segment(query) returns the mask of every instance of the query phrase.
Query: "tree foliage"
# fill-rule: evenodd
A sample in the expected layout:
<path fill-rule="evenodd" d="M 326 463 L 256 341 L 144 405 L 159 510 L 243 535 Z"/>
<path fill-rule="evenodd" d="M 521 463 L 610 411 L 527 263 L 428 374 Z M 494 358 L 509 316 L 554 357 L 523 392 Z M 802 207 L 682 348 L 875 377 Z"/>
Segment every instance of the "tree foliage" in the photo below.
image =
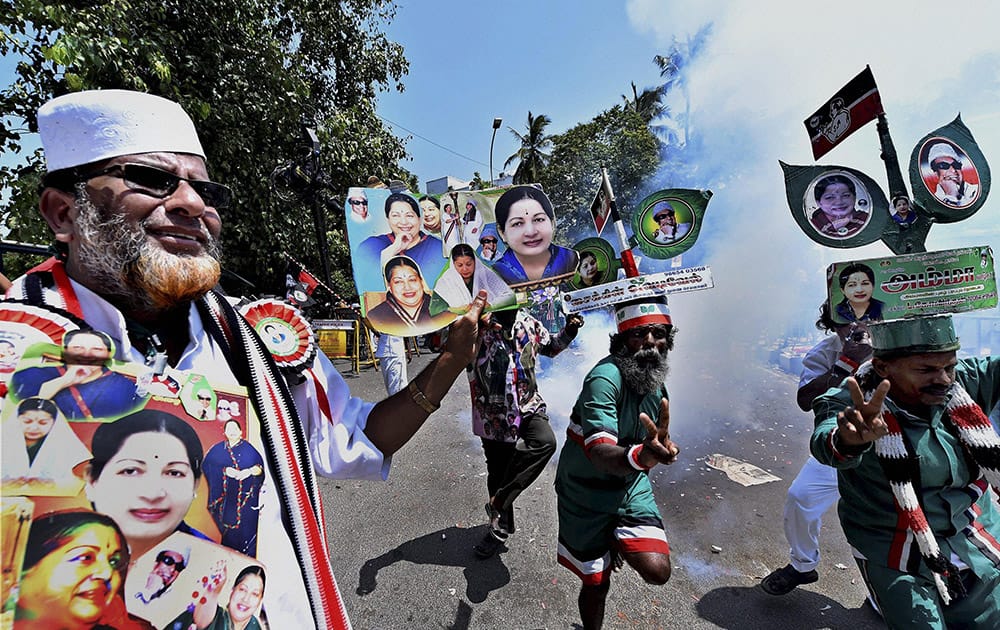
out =
<path fill-rule="evenodd" d="M 255 282 L 258 291 L 282 291 L 285 250 L 316 271 L 320 268 L 311 212 L 313 200 L 309 195 L 275 195 L 269 175 L 275 167 L 292 159 L 307 160 L 312 148 L 302 142 L 305 125 L 318 130 L 320 165 L 327 176 L 326 205 L 337 209 L 331 197 L 373 175 L 411 180 L 410 174 L 393 171 L 406 149 L 374 113 L 378 92 L 397 88 L 408 67 L 401 46 L 388 40 L 380 28 L 395 15 L 391 0 L 200 0 L 117 0 L 61 2 L 14 0 L 4 3 L 0 53 L 19 59 L 14 78 L 0 88 L 0 105 L 6 114 L 0 138 L 4 153 L 20 155 L 20 164 L 0 168 L 0 187 L 11 192 L 11 201 L 0 217 L 13 231 L 10 238 L 43 243 L 49 238 L 35 211 L 38 175 L 43 170 L 40 152 L 22 152 L 26 135 L 36 129 L 35 111 L 52 96 L 83 89 L 118 88 L 148 91 L 180 102 L 196 122 L 213 178 L 231 185 L 237 200 L 224 215 L 225 267 Z M 346 296 L 353 294 L 342 212 L 327 209 L 327 218 L 334 288 Z"/>
<path fill-rule="evenodd" d="M 664 95 L 675 91 L 680 94 L 684 110 L 676 115 L 667 112 L 666 117 L 677 129 L 677 142 L 681 145 L 687 144 L 691 139 L 690 110 L 690 96 L 688 82 L 690 64 L 700 55 L 708 41 L 712 30 L 711 24 L 705 24 L 693 36 L 689 35 L 683 40 L 674 39 L 670 49 L 666 55 L 654 55 L 653 62 L 660 69 L 660 75 L 664 82 L 659 88 Z"/>
<path fill-rule="evenodd" d="M 607 167 L 619 208 L 623 213 L 623 218 L 627 217 L 629 209 L 639 202 L 646 181 L 655 174 L 659 164 L 660 144 L 642 115 L 617 104 L 588 122 L 579 124 L 563 133 L 553 137 L 552 158 L 539 181 L 555 205 L 560 218 L 559 234 L 572 240 L 591 223 L 589 208 L 599 185 L 602 168 Z"/>
<path fill-rule="evenodd" d="M 546 115 L 542 114 L 535 116 L 529 110 L 525 133 L 523 134 L 511 127 L 507 127 L 520 144 L 520 148 L 505 161 L 504 168 L 516 161 L 518 163 L 512 179 L 514 184 L 526 184 L 538 182 L 551 156 L 547 151 L 552 145 L 552 137 L 545 133 L 546 127 L 551 123 L 551 119 Z"/>
<path fill-rule="evenodd" d="M 640 93 L 635 82 L 631 82 L 632 98 L 622 94 L 623 105 L 626 109 L 637 114 L 644 120 L 656 137 L 663 141 L 664 147 L 677 143 L 677 136 L 669 126 L 656 122 L 662 119 L 670 120 L 672 113 L 670 107 L 665 101 L 669 88 L 665 85 L 644 88 Z"/>

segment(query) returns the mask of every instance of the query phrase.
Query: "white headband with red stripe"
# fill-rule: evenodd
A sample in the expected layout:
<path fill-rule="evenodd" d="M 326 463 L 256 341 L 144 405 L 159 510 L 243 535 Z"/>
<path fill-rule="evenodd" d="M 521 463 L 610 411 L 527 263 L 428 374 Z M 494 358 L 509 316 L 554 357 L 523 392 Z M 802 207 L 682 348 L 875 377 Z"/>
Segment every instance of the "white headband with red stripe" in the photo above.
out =
<path fill-rule="evenodd" d="M 669 309 L 666 303 L 642 303 L 640 304 L 629 304 L 618 307 L 615 312 L 618 332 L 622 332 L 635 327 L 650 325 L 672 325 Z"/>

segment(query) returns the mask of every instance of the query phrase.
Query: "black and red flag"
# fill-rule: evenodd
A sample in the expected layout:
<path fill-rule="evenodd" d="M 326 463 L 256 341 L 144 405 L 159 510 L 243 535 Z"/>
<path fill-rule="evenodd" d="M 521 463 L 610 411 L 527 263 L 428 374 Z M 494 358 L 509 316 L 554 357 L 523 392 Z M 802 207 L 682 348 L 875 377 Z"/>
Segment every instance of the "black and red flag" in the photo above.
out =
<path fill-rule="evenodd" d="M 866 66 L 864 70 L 850 81 L 804 122 L 811 141 L 814 158 L 819 159 L 855 131 L 874 119 L 883 112 L 880 96 L 870 67 Z"/>
<path fill-rule="evenodd" d="M 320 282 L 299 263 L 289 258 L 286 270 L 286 300 L 299 307 L 307 307 L 315 303 L 311 296 L 320 283 Z"/>

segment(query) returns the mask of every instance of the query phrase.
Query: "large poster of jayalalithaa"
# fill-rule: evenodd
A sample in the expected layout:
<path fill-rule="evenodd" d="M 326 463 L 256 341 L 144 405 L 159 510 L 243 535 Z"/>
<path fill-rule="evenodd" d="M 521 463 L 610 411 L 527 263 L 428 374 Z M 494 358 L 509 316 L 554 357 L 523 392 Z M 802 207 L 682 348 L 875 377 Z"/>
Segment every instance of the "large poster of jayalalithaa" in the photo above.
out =
<path fill-rule="evenodd" d="M 2 605 L 14 628 L 106 626 L 120 628 L 169 627 L 167 621 L 197 612 L 198 619 L 218 618 L 232 622 L 249 613 L 265 628 L 267 614 L 261 607 L 263 578 L 240 573 L 264 570 L 257 556 L 260 515 L 265 512 L 267 474 L 256 416 L 243 387 L 217 383 L 202 375 L 168 368 L 159 374 L 146 367 L 114 361 L 114 343 L 101 331 L 82 329 L 65 333 L 61 343 L 36 343 L 26 347 L 9 379 L 0 410 L 3 455 L 0 466 L 4 502 L 19 501 L 28 506 L 32 518 L 26 527 L 0 530 L 5 549 L 19 531 L 25 558 L 12 572 L 12 595 Z M 208 581 L 216 564 L 214 591 L 206 581 L 201 592 L 212 608 L 193 601 L 189 587 L 172 586 L 186 571 L 203 573 Z M 89 550 L 86 563 L 78 561 L 81 549 Z M 81 588 L 87 588 L 87 598 L 73 596 Z M 234 601 L 252 591 L 239 605 Z"/>

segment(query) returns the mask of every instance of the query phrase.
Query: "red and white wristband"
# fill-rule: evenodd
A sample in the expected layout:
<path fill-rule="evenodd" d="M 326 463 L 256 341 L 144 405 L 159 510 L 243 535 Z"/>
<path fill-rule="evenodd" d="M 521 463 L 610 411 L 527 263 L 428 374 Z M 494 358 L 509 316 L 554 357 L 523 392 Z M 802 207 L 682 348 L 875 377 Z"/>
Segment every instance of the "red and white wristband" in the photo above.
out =
<path fill-rule="evenodd" d="M 629 448 L 626 454 L 626 458 L 631 467 L 636 470 L 644 472 L 650 470 L 650 468 L 641 464 L 639 460 L 639 456 L 643 449 L 643 444 L 638 444 Z"/>

